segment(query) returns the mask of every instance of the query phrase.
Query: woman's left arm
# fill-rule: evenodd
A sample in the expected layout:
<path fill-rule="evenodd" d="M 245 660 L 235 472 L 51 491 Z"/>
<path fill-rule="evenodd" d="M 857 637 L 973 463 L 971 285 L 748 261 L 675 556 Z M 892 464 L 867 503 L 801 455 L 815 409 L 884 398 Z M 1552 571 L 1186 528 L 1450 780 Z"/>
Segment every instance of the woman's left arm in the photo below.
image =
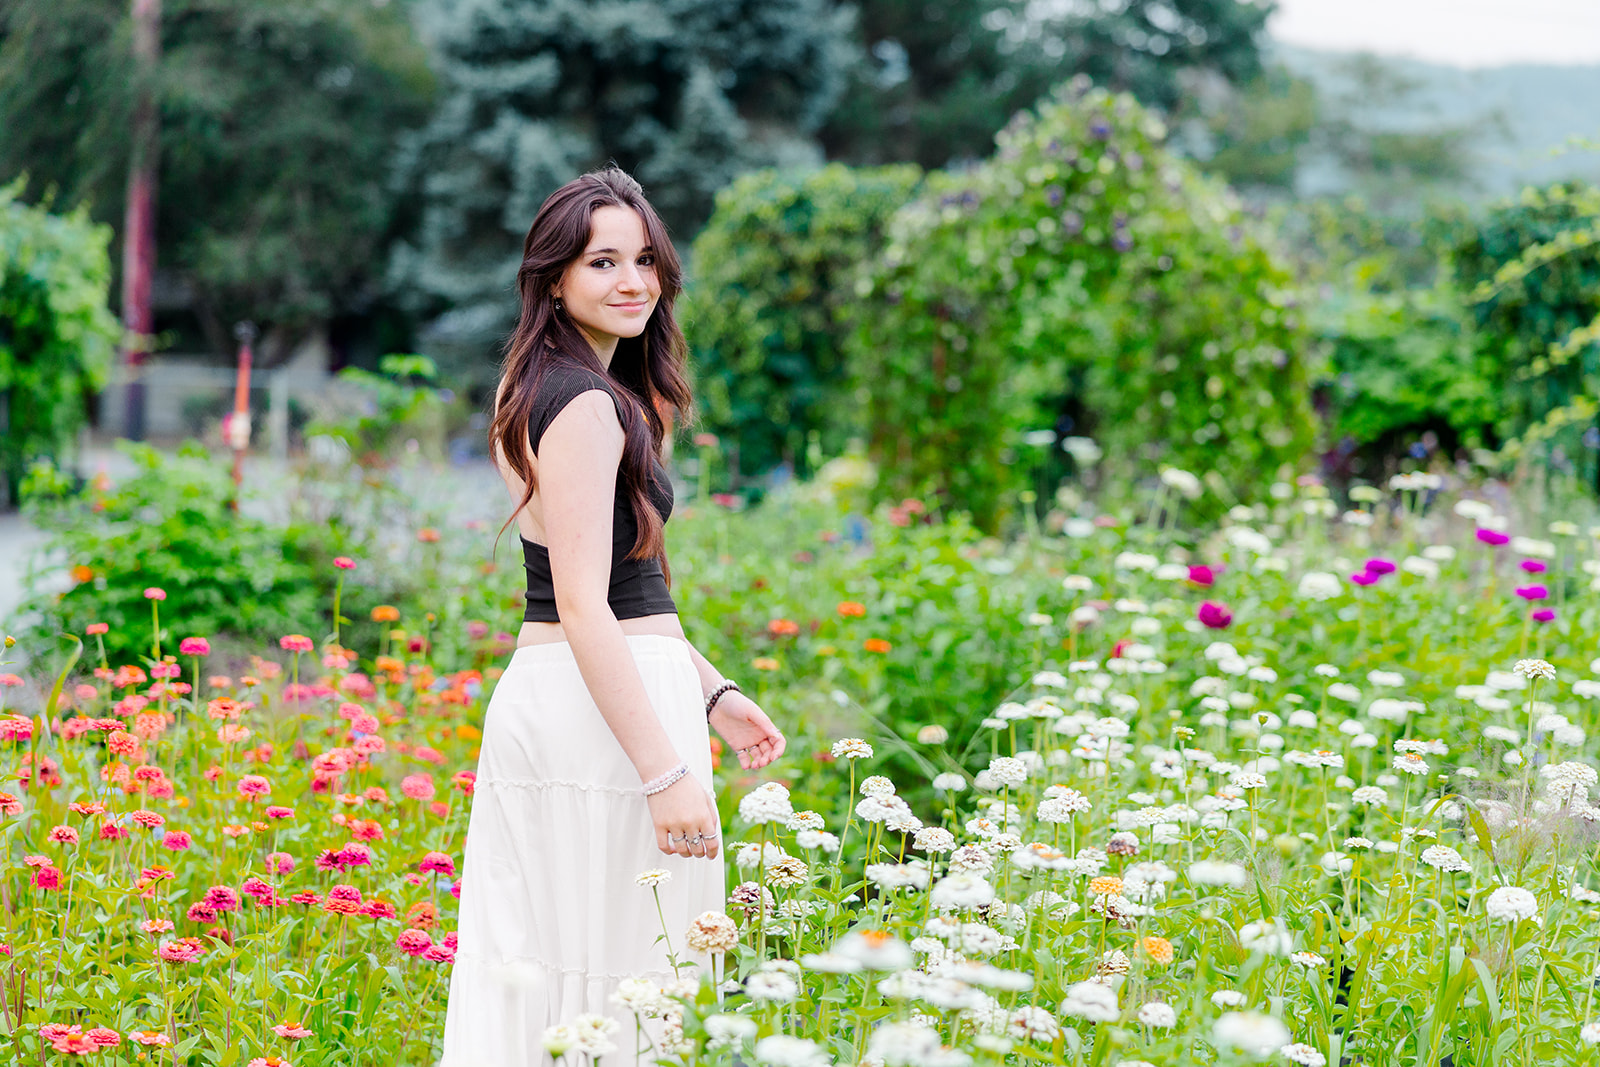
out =
<path fill-rule="evenodd" d="M 776 760 L 784 752 L 786 739 L 763 710 L 749 697 L 737 690 L 729 690 L 720 697 L 707 721 L 736 753 L 742 769 L 758 769 Z M 690 653 L 700 681 L 702 697 L 708 696 L 723 683 L 725 677 L 689 642 Z"/>

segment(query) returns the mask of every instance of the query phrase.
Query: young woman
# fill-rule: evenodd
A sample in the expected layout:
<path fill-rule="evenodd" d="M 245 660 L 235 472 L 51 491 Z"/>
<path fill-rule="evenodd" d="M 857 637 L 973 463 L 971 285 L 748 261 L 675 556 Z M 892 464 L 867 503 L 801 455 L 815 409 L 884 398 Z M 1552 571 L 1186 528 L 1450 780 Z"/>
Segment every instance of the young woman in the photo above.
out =
<path fill-rule="evenodd" d="M 634 180 L 615 168 L 581 176 L 547 198 L 528 231 L 518 278 L 522 314 L 508 345 L 490 433 L 491 450 L 513 500 L 527 566 L 527 607 L 517 646 L 487 708 L 464 857 L 457 953 L 451 980 L 441 1067 L 522 1067 L 550 1061 L 540 1042 L 545 1028 L 584 1013 L 608 1014 L 623 1025 L 613 1039 L 630 1060 L 638 1041 L 660 1039 L 649 1023 L 643 1036 L 610 997 L 625 976 L 672 980 L 661 922 L 681 962 L 706 963 L 685 950 L 684 934 L 693 917 L 725 904 L 721 833 L 711 774 L 708 727 L 714 727 L 748 770 L 765 766 L 782 754 L 786 740 L 762 709 L 725 679 L 685 638 L 670 591 L 662 529 L 673 505 L 672 486 L 659 460 L 666 431 L 658 401 L 688 413 L 691 400 L 683 373 L 686 345 L 672 314 L 682 269 L 664 227 Z M 663 915 L 636 876 L 658 867 L 671 873 L 658 887 Z"/>

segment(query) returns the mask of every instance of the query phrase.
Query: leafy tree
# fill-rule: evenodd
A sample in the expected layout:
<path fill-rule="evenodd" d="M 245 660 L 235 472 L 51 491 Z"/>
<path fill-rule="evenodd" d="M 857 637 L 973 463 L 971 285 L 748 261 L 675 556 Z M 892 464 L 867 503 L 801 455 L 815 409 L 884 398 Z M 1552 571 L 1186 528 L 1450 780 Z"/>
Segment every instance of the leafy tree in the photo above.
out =
<path fill-rule="evenodd" d="M 1472 301 L 1472 316 L 1482 335 L 1486 353 L 1502 367 L 1500 384 L 1501 430 L 1506 436 L 1525 435 L 1532 442 L 1550 440 L 1559 466 L 1587 468 L 1582 472 L 1600 491 L 1600 466 L 1595 457 L 1600 445 L 1594 398 L 1600 395 L 1600 186 L 1559 182 L 1543 189 L 1526 189 L 1518 199 L 1500 203 L 1455 250 L 1454 266 Z"/>
<path fill-rule="evenodd" d="M 815 439 L 818 455 L 838 455 L 857 425 L 845 412 L 855 407 L 852 382 L 843 355 L 847 326 L 839 312 L 853 302 L 854 273 L 879 245 L 886 220 L 909 198 L 921 175 L 914 165 L 856 170 L 835 163 L 806 175 L 766 170 L 743 176 L 717 195 L 717 210 L 692 246 L 696 273 L 685 302 L 684 320 L 695 357 L 696 395 L 704 407 L 703 425 L 736 445 L 741 473 L 761 473 L 787 460 L 798 474 L 810 473 L 809 444 Z"/>
<path fill-rule="evenodd" d="M 157 230 L 158 268 L 177 290 L 187 291 L 213 349 L 230 350 L 230 324 L 243 317 L 294 328 L 370 304 L 384 248 L 396 221 L 394 194 L 385 185 L 396 134 L 421 120 L 432 86 L 424 57 L 401 6 L 322 0 L 165 0 L 156 88 L 162 123 Z M 127 5 L 117 0 L 10 0 L 0 11 L 0 176 L 28 170 L 38 189 L 53 188 L 64 205 L 88 204 L 95 218 L 120 224 L 126 178 L 134 69 L 127 47 Z"/>
<path fill-rule="evenodd" d="M 1145 103 L 1171 110 L 1186 96 L 1182 75 L 1205 70 L 1233 83 L 1253 77 L 1260 68 L 1258 40 L 1273 5 L 1240 3 L 1236 0 L 1110 0 L 1096 4 L 1025 4 L 1009 0 L 858 0 L 859 57 L 851 72 L 851 88 L 823 133 L 830 157 L 857 164 L 913 161 L 930 168 L 988 155 L 994 135 L 1017 110 L 1030 106 L 1054 85 L 1079 72 L 1114 90 L 1128 90 Z"/>
<path fill-rule="evenodd" d="M 88 400 L 106 381 L 121 330 L 107 306 L 110 228 L 92 223 L 82 209 L 63 217 L 16 201 L 21 181 L 0 188 L 0 478 L 0 504 L 17 503 L 23 473 L 36 458 L 57 458 L 70 447 L 75 431 L 83 424 Z"/>
<path fill-rule="evenodd" d="M 847 357 L 869 395 L 871 447 L 886 469 L 886 489 L 895 494 L 933 492 L 943 505 L 971 511 L 978 525 L 992 529 L 1008 500 L 1030 483 L 1040 444 L 1054 443 L 1072 412 L 1080 411 L 1116 474 L 1138 476 L 1168 464 L 1204 474 L 1220 495 L 1230 485 L 1247 498 L 1304 457 L 1311 443 L 1306 329 L 1290 271 L 1261 239 L 1226 190 L 1162 148 L 1163 123 L 1126 94 L 1113 95 L 1076 82 L 1002 131 L 996 157 L 975 169 L 931 174 L 922 195 L 896 215 L 862 301 Z"/>
<path fill-rule="evenodd" d="M 671 229 L 690 235 L 710 213 L 714 192 L 746 168 L 818 160 L 812 135 L 842 88 L 847 19 L 826 0 L 620 0 L 585 4 L 571 0 L 427 0 L 418 12 L 448 92 L 431 123 L 407 143 L 401 168 L 421 211 L 418 238 L 400 250 L 391 277 L 413 306 L 427 316 L 450 310 L 434 331 L 434 349 L 467 354 L 479 363 L 513 319 L 512 285 L 525 232 L 545 196 L 577 174 L 613 160 L 640 180 Z"/>
<path fill-rule="evenodd" d="M 1473 142 L 1486 136 L 1486 121 L 1452 123 L 1417 121 L 1427 110 L 1416 98 L 1423 84 L 1390 61 L 1364 54 L 1334 60 L 1317 80 L 1275 62 L 1251 80 L 1232 85 L 1211 79 L 1177 108 L 1173 118 L 1185 151 L 1252 198 L 1279 200 L 1295 196 L 1357 195 L 1382 213 L 1415 216 L 1429 193 L 1454 190 L 1470 183 Z M 1395 114 L 1409 114 L 1408 125 L 1397 127 Z"/>

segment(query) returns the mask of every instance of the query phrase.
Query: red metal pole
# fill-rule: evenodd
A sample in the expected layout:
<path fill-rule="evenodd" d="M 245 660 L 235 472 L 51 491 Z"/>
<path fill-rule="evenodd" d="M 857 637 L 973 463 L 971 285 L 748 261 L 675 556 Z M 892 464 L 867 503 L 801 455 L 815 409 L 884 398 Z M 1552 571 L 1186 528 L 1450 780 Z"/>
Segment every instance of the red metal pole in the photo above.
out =
<path fill-rule="evenodd" d="M 159 113 L 152 87 L 160 51 L 160 0 L 131 0 L 132 50 L 138 73 L 132 128 L 132 147 L 125 209 L 122 306 L 124 327 L 123 362 L 128 374 L 124 435 L 136 440 L 144 438 L 145 392 L 142 369 L 153 331 L 151 292 L 155 260 L 155 209 L 160 128 Z"/>
<path fill-rule="evenodd" d="M 234 511 L 238 510 L 238 490 L 242 483 L 242 467 L 250 436 L 249 390 L 253 356 L 252 345 L 256 332 L 253 322 L 241 322 L 235 326 L 235 335 L 240 343 L 233 410 L 224 424 L 224 435 L 234 452 L 232 476 L 236 491 L 229 505 Z"/>

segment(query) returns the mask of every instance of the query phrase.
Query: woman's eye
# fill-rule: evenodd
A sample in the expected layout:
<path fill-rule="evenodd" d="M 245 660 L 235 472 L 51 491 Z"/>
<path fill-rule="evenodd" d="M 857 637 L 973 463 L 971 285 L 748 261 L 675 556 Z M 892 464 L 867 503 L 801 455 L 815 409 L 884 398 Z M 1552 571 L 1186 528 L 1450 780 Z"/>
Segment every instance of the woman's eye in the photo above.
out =
<path fill-rule="evenodd" d="M 640 265 L 647 266 L 653 266 L 655 262 L 655 257 L 651 254 L 647 254 L 640 257 L 639 261 Z"/>
<path fill-rule="evenodd" d="M 592 262 L 590 266 L 598 268 L 607 267 L 612 265 L 611 261 L 606 258 L 601 258 Z"/>

